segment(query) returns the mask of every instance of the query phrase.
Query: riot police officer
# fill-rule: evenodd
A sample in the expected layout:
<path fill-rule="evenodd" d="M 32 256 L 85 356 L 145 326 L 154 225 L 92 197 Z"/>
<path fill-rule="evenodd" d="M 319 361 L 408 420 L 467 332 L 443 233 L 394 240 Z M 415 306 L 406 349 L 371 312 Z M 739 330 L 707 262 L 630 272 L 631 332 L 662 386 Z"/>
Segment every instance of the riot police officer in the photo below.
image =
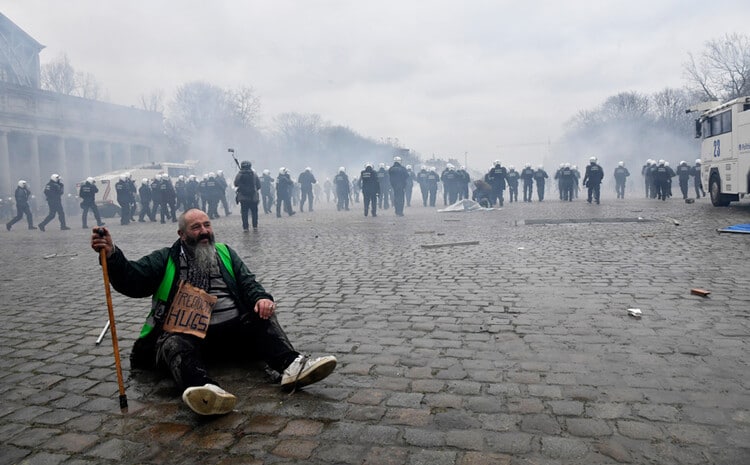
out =
<path fill-rule="evenodd" d="M 138 190 L 141 208 L 138 221 L 141 222 L 145 222 L 144 217 L 148 216 L 151 221 L 155 222 L 155 213 L 156 207 L 151 208 L 151 203 L 153 199 L 153 194 L 148 177 L 141 180 L 141 185 Z M 186 204 L 183 204 L 183 208 L 185 208 Z"/>
<path fill-rule="evenodd" d="M 438 185 L 440 179 L 438 174 L 436 171 L 436 167 L 432 166 L 429 171 L 426 178 L 426 184 L 428 192 L 429 202 L 429 207 L 435 207 Z"/>
<path fill-rule="evenodd" d="M 427 181 L 428 173 L 426 165 L 422 165 L 420 170 L 416 177 L 417 181 L 419 185 L 424 207 L 428 207 L 427 206 L 429 191 Z"/>
<path fill-rule="evenodd" d="M 273 187 L 274 179 L 270 175 L 270 170 L 264 169 L 260 178 L 261 186 L 261 195 L 264 213 L 268 214 L 272 212 L 271 209 L 274 203 L 273 191 Z"/>
<path fill-rule="evenodd" d="M 314 199 L 313 192 L 313 184 L 316 184 L 317 182 L 311 170 L 311 167 L 306 167 L 304 171 L 298 176 L 298 182 L 300 185 L 300 191 L 301 195 L 300 202 L 300 211 L 303 213 L 305 201 L 308 200 L 308 211 L 313 213 L 313 203 Z"/>
<path fill-rule="evenodd" d="M 627 168 L 624 167 L 624 162 L 619 160 L 618 166 L 614 171 L 614 177 L 616 184 L 615 189 L 616 187 L 617 198 L 624 199 L 626 179 L 630 174 Z"/>
<path fill-rule="evenodd" d="M 501 208 L 504 202 L 504 194 L 506 183 L 507 170 L 501 164 L 500 160 L 495 160 L 494 165 L 485 176 L 485 180 L 492 188 L 492 193 L 490 197 L 490 203 L 493 207 L 498 201 Z"/>
<path fill-rule="evenodd" d="M 18 185 L 14 193 L 17 213 L 15 217 L 10 220 L 6 225 L 6 229 L 10 231 L 13 225 L 21 220 L 24 214 L 26 215 L 29 230 L 37 229 L 37 227 L 33 225 L 33 219 L 30 205 L 31 193 L 25 180 L 19 180 Z"/>
<path fill-rule="evenodd" d="M 290 217 L 296 213 L 292 209 L 291 200 L 292 190 L 294 182 L 285 167 L 280 167 L 279 174 L 276 180 L 276 214 L 277 218 L 281 218 L 281 207 L 283 202 L 284 209 Z"/>
<path fill-rule="evenodd" d="M 523 170 L 521 171 L 520 176 L 523 183 L 523 202 L 532 202 L 533 185 L 534 175 L 534 171 L 531 167 L 532 164 L 526 163 Z"/>
<path fill-rule="evenodd" d="M 337 210 L 339 211 L 343 209 L 347 211 L 349 210 L 349 203 L 350 183 L 344 167 L 340 167 L 338 172 L 334 178 L 333 181 L 336 191 L 337 199 Z"/>
<path fill-rule="evenodd" d="M 702 193 L 702 197 L 706 196 L 702 183 L 701 174 L 701 162 L 700 158 L 695 160 L 695 165 L 692 167 L 691 174 L 694 178 L 694 186 L 696 194 L 696 198 L 700 198 Z"/>
<path fill-rule="evenodd" d="M 129 173 L 121 174 L 118 181 L 115 185 L 115 188 L 117 196 L 117 201 L 120 207 L 120 221 L 121 225 L 129 225 L 131 218 L 131 207 L 134 201 L 132 191 L 128 181 Z"/>
<path fill-rule="evenodd" d="M 388 170 L 389 181 L 393 192 L 393 203 L 396 215 L 399 216 L 404 216 L 403 212 L 405 203 L 405 191 L 409 174 L 407 170 L 401 165 L 401 157 L 395 156 L 393 165 Z"/>
<path fill-rule="evenodd" d="M 544 170 L 543 165 L 539 165 L 535 171 L 533 176 L 536 183 L 538 200 L 541 202 L 544 200 L 545 192 L 546 179 L 549 179 L 548 173 Z M 529 201 L 531 201 L 531 196 L 529 196 Z"/>
<path fill-rule="evenodd" d="M 518 186 L 520 177 L 520 173 L 518 173 L 513 165 L 509 165 L 509 170 L 506 176 L 506 180 L 508 185 L 509 192 L 510 202 L 518 202 Z"/>
<path fill-rule="evenodd" d="M 64 185 L 59 174 L 52 174 L 49 182 L 45 185 L 44 192 L 49 208 L 49 214 L 38 226 L 43 233 L 47 224 L 57 215 L 59 221 L 61 226 L 61 230 L 69 230 L 70 228 L 66 226 L 65 217 L 62 204 L 62 197 L 64 193 Z"/>
<path fill-rule="evenodd" d="M 676 174 L 678 178 L 679 185 L 684 199 L 688 199 L 688 187 L 689 179 L 691 172 L 691 167 L 687 165 L 687 161 L 681 161 L 676 170 Z"/>
<path fill-rule="evenodd" d="M 98 226 L 103 226 L 104 224 L 101 220 L 99 212 L 95 200 L 96 193 L 98 193 L 98 189 L 96 185 L 93 177 L 88 177 L 84 183 L 80 187 L 79 192 L 79 196 L 82 200 L 81 204 L 82 212 L 82 229 L 88 229 L 87 222 L 87 218 L 89 210 L 92 212 L 96 221 Z"/>
<path fill-rule="evenodd" d="M 365 168 L 360 174 L 359 183 L 363 196 L 364 212 L 364 216 L 368 217 L 368 207 L 371 208 L 372 217 L 376 217 L 377 205 L 377 197 L 379 194 L 380 184 L 378 180 L 377 175 L 371 163 L 366 163 Z"/>
<path fill-rule="evenodd" d="M 601 183 L 604 176 L 603 170 L 601 166 L 597 164 L 597 158 L 592 156 L 589 160 L 589 164 L 586 168 L 583 180 L 583 185 L 588 188 L 587 202 L 592 203 L 592 196 L 597 205 L 600 203 L 600 193 Z"/>

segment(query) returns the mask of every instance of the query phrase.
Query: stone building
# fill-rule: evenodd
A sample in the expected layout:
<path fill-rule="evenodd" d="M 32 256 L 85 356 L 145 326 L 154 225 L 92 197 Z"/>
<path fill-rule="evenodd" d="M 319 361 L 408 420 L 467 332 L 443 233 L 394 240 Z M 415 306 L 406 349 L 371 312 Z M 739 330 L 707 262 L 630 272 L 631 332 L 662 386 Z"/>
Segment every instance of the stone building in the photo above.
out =
<path fill-rule="evenodd" d="M 93 175 L 137 164 L 163 160 L 166 145 L 163 128 L 163 114 L 47 91 L 40 89 L 41 80 L 39 54 L 44 47 L 0 12 L 0 197 L 11 196 L 19 179 L 28 181 L 33 193 L 40 195 L 51 174 L 57 173 L 62 176 L 67 193 L 72 193 L 76 182 Z"/>

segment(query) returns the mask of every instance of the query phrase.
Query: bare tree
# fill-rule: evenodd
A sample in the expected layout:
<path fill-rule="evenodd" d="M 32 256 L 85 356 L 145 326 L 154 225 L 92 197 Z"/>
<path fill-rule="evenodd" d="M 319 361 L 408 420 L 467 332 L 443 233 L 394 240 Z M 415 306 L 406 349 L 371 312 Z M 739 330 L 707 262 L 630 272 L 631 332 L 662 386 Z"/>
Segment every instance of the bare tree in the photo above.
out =
<path fill-rule="evenodd" d="M 636 92 L 623 92 L 606 99 L 602 106 L 601 110 L 606 120 L 629 121 L 635 121 L 641 119 L 649 113 L 649 101 L 648 97 Z"/>
<path fill-rule="evenodd" d="M 80 97 L 93 100 L 98 100 L 102 98 L 102 92 L 99 84 L 91 73 L 76 72 L 76 86 L 77 88 L 74 94 Z"/>
<path fill-rule="evenodd" d="M 683 134 L 689 137 L 692 133 L 692 117 L 684 111 L 689 107 L 691 101 L 691 96 L 685 90 L 670 88 L 666 88 L 652 95 L 652 110 L 655 120 L 655 124 L 678 134 Z"/>
<path fill-rule="evenodd" d="M 56 59 L 42 66 L 41 71 L 41 85 L 43 89 L 67 95 L 72 95 L 75 91 L 77 86 L 76 81 L 76 73 L 65 53 Z"/>
<path fill-rule="evenodd" d="M 726 34 L 723 38 L 706 41 L 705 48 L 697 59 L 693 54 L 689 54 L 689 60 L 683 65 L 689 88 L 702 96 L 704 100 L 720 100 L 724 101 L 750 94 L 750 36 L 745 34 L 734 33 Z"/>
<path fill-rule="evenodd" d="M 260 114 L 260 100 L 252 87 L 242 87 L 236 90 L 231 90 L 227 92 L 227 96 L 230 106 L 233 110 L 235 118 L 243 127 L 250 127 L 255 126 Z"/>
<path fill-rule="evenodd" d="M 163 113 L 164 111 L 164 91 L 160 89 L 151 91 L 149 94 L 141 94 L 140 99 L 141 106 L 144 110 L 149 111 Z"/>

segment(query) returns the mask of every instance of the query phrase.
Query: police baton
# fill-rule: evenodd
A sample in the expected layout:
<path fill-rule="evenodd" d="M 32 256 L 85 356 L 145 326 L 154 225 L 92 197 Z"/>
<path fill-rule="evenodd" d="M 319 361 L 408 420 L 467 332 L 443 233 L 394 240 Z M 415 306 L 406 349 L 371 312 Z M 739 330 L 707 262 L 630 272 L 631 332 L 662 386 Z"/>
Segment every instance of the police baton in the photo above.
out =
<path fill-rule="evenodd" d="M 116 331 L 114 314 L 111 296 L 110 285 L 108 274 L 106 250 L 103 246 L 100 250 L 100 259 L 102 268 L 105 292 L 109 318 L 109 327 L 111 335 L 117 376 L 119 391 L 119 398 L 120 408 L 122 413 L 127 413 L 128 407 L 127 398 L 124 385 L 120 358 L 118 342 Z M 97 228 L 96 232 L 100 237 L 104 237 L 105 231 L 101 228 Z"/>

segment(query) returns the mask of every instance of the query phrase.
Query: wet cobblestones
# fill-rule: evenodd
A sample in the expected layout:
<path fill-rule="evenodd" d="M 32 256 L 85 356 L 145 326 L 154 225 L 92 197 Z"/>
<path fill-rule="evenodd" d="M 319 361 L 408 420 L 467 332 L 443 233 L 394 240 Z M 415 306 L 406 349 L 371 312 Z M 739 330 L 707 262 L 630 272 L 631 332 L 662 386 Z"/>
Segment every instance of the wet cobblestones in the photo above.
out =
<path fill-rule="evenodd" d="M 198 418 L 183 406 L 170 380 L 157 373 L 131 372 L 127 358 L 150 303 L 112 293 L 130 410 L 120 414 L 111 340 L 94 343 L 107 319 L 101 272 L 84 230 L 15 231 L 0 234 L 2 316 L 0 343 L 0 464 L 95 464 L 114 461 L 125 464 L 505 464 L 622 463 L 645 464 L 750 464 L 750 369 L 747 358 L 750 341 L 750 236 L 716 233 L 717 228 L 750 221 L 750 205 L 743 203 L 719 210 L 703 199 L 695 203 L 607 199 L 598 207 L 581 201 L 508 204 L 500 211 L 444 214 L 422 207 L 407 208 L 402 219 L 385 209 L 377 218 L 363 218 L 357 203 L 350 212 L 336 212 L 332 204 L 316 206 L 316 211 L 279 219 L 262 214 L 258 233 L 243 234 L 237 214 L 214 221 L 217 238 L 235 248 L 278 301 L 280 321 L 299 351 L 336 354 L 340 365 L 329 378 L 292 395 L 279 390 L 256 363 L 219 365 L 211 374 L 240 399 L 234 412 L 218 419 Z M 111 221 L 113 238 L 131 260 L 176 240 L 175 226 L 151 223 L 120 226 Z M 478 245 L 424 249 L 424 244 L 479 241 Z M 689 294 L 695 286 L 712 291 L 708 298 Z M 640 320 L 627 316 L 627 308 L 642 308 Z M 550 220 L 543 224 L 526 224 L 525 220 Z"/>

